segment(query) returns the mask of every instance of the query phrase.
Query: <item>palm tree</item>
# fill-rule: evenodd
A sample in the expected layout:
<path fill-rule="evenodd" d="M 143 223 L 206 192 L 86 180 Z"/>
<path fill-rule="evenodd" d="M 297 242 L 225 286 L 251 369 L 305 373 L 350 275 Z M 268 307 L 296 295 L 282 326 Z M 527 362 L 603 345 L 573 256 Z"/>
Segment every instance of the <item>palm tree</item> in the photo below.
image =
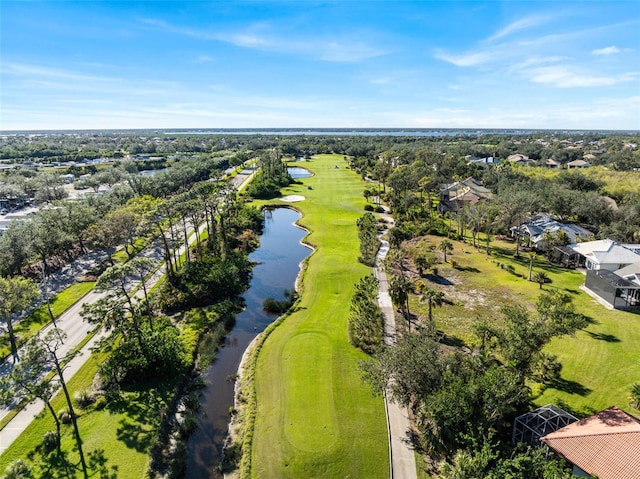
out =
<path fill-rule="evenodd" d="M 449 240 L 445 239 L 439 243 L 439 249 L 443 252 L 444 256 L 444 261 L 446 264 L 447 260 L 447 253 L 448 251 L 452 251 L 453 247 L 453 245 Z"/>
<path fill-rule="evenodd" d="M 428 269 L 430 264 L 429 260 L 425 257 L 425 256 L 421 255 L 414 260 L 415 265 L 418 270 L 420 276 L 422 277 L 424 272 L 424 270 Z"/>
<path fill-rule="evenodd" d="M 428 319 L 431 324 L 433 320 L 432 312 L 434 307 L 438 307 L 443 305 L 445 298 L 445 294 L 441 291 L 426 287 L 421 291 L 420 301 L 428 304 Z"/>
<path fill-rule="evenodd" d="M 539 288 L 542 289 L 543 285 L 549 280 L 549 277 L 546 272 L 542 271 L 538 271 L 540 272 L 536 272 L 533 279 L 539 284 Z"/>
<path fill-rule="evenodd" d="M 632 402 L 632 406 L 636 408 L 636 409 L 640 409 L 640 383 L 636 383 L 632 385 L 630 392 L 630 397 Z"/>
<path fill-rule="evenodd" d="M 529 269 L 528 280 L 531 281 L 532 281 L 532 273 L 533 263 L 536 258 L 536 254 L 534 251 L 530 251 L 528 255 L 530 264 L 529 265 Z"/>
<path fill-rule="evenodd" d="M 403 275 L 393 275 L 389 284 L 389 293 L 393 301 L 402 312 L 409 325 L 409 331 L 411 326 L 409 316 L 409 294 L 413 287 L 411 281 Z"/>

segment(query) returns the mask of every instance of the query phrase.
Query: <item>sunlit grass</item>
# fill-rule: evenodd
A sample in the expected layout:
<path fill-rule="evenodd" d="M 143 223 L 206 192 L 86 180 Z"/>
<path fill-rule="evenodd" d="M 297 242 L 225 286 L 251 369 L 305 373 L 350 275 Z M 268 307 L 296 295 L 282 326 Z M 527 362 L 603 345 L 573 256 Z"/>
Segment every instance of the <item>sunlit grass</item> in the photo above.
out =
<path fill-rule="evenodd" d="M 79 282 L 71 285 L 50 299 L 50 302 L 52 314 L 56 319 L 94 288 L 95 282 Z M 51 322 L 51 316 L 49 313 L 47 303 L 34 310 L 34 312 L 14 327 L 14 330 L 19 344 L 22 344 Z M 2 345 L 0 348 L 0 357 L 7 357 L 11 352 L 8 334 L 2 335 Z"/>
<path fill-rule="evenodd" d="M 371 270 L 357 262 L 359 248 L 355 222 L 364 212 L 363 184 L 356 173 L 347 169 L 341 155 L 322 155 L 303 165 L 317 174 L 283 190 L 283 194 L 298 194 L 306 197 L 305 201 L 293 205 L 304 214 L 299 224 L 311 230 L 306 240 L 317 248 L 309 258 L 303 280 L 304 284 L 298 309 L 284 320 L 268 337 L 259 355 L 256 372 L 256 386 L 258 407 L 253 446 L 252 476 L 258 478 L 342 477 L 361 478 L 389 477 L 388 446 L 384 406 L 381 397 L 373 397 L 369 388 L 362 383 L 357 363 L 367 357 L 349 344 L 347 334 L 347 320 L 353 285 Z"/>
<path fill-rule="evenodd" d="M 85 454 L 98 449 L 103 450 L 108 468 L 117 466 L 117 477 L 125 479 L 139 479 L 147 468 L 149 451 L 153 442 L 162 414 L 166 409 L 171 399 L 171 390 L 161 385 L 146 385 L 140 389 L 123 390 L 122 399 L 111 402 L 104 408 L 98 410 L 93 405 L 84 410 L 74 407 L 79 414 L 79 426 Z M 35 451 L 47 431 L 55 430 L 55 425 L 50 413 L 46 410 L 29 425 L 21 435 L 0 457 L 0 472 L 4 470 L 12 461 L 32 456 L 38 463 L 42 457 Z M 104 354 L 94 354 L 69 382 L 68 386 L 72 397 L 78 391 L 90 389 L 99 364 L 104 360 Z M 62 431 L 62 447 L 71 463 L 79 464 L 79 456 L 75 448 L 72 425 L 64 425 Z M 52 401 L 55 412 L 67 407 L 61 390 Z M 50 477 L 64 477 L 61 472 L 53 470 Z M 81 477 L 81 471 L 77 469 L 75 477 Z"/>
<path fill-rule="evenodd" d="M 607 309 L 581 289 L 586 277 L 578 271 L 561 268 L 549 263 L 542 255 L 536 255 L 532 272 L 545 271 L 552 281 L 544 286 L 544 290 L 556 289 L 570 294 L 578 310 L 589 318 L 589 325 L 574 336 L 563 336 L 553 340 L 546 348 L 547 352 L 557 355 L 562 365 L 562 380 L 552 387 L 542 388 L 535 384 L 534 390 L 538 392 L 535 402 L 540 405 L 551 403 L 565 406 L 580 414 L 587 414 L 614 405 L 631 412 L 628 395 L 631 385 L 640 378 L 640 364 L 637 360 L 637 352 L 640 347 L 640 315 L 629 312 Z M 541 291 L 537 283 L 528 281 L 529 259 L 525 252 L 514 259 L 514 244 L 496 241 L 491 243 L 492 256 L 487 256 L 483 248 L 477 250 L 467 242 L 452 241 L 454 245 L 453 253 L 448 256 L 458 264 L 454 269 L 450 263 L 438 265 L 440 277 L 453 284 L 436 284 L 425 278 L 424 282 L 444 291 L 451 303 L 435 309 L 434 314 L 438 328 L 472 346 L 478 342 L 472 331 L 472 324 L 479 318 L 491 321 L 501 321 L 500 306 L 510 303 L 524 304 L 532 310 Z M 411 300 L 412 310 L 426 318 L 426 305 L 420 304 L 416 296 Z M 515 275 L 503 269 L 500 265 L 513 265 Z M 433 245 L 442 240 L 438 237 L 426 237 Z"/>

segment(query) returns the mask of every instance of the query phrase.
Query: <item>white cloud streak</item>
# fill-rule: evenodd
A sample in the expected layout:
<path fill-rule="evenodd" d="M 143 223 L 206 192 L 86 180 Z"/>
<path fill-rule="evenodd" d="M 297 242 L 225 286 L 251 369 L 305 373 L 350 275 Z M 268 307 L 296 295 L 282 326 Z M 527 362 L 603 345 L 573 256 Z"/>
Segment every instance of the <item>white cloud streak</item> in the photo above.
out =
<path fill-rule="evenodd" d="M 510 35 L 517 32 L 535 27 L 547 22 L 551 18 L 548 16 L 529 16 L 513 22 L 503 28 L 487 39 L 490 42 Z"/>
<path fill-rule="evenodd" d="M 576 88 L 611 86 L 616 84 L 634 81 L 638 79 L 638 73 L 634 72 L 606 76 L 604 75 L 596 75 L 585 72 L 575 68 L 564 66 L 547 66 L 533 69 L 530 72 L 530 80 L 535 83 L 545 84 L 560 88 Z"/>
<path fill-rule="evenodd" d="M 337 39 L 326 40 L 322 39 L 304 40 L 293 38 L 286 38 L 264 31 L 269 29 L 268 25 L 260 24 L 239 32 L 217 32 L 180 27 L 155 19 L 144 19 L 143 23 L 166 32 L 187 36 L 203 40 L 222 42 L 245 48 L 279 53 L 303 55 L 323 61 L 340 63 L 357 62 L 388 54 L 388 50 L 375 47 L 352 36 L 347 36 Z"/>
<path fill-rule="evenodd" d="M 614 54 L 620 53 L 621 50 L 615 46 L 608 46 L 610 47 L 606 47 L 598 49 L 593 50 L 590 52 L 594 55 L 601 56 L 603 55 L 606 56 Z"/>

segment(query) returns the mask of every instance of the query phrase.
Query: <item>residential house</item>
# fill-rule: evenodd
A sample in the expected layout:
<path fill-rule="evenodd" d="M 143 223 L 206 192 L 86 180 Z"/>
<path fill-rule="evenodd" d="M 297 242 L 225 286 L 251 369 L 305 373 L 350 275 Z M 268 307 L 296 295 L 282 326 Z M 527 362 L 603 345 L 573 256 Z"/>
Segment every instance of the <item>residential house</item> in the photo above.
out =
<path fill-rule="evenodd" d="M 525 155 L 517 153 L 511 155 L 507 157 L 507 161 L 511 162 L 513 164 L 522 164 L 524 165 L 529 164 L 534 161 Z"/>
<path fill-rule="evenodd" d="M 619 244 L 611 240 L 608 239 L 569 245 L 570 250 L 577 252 L 580 256 L 578 264 L 585 266 L 587 270 L 585 284 L 585 289 L 612 307 L 620 309 L 635 309 L 640 308 L 640 245 L 632 244 Z"/>
<path fill-rule="evenodd" d="M 549 215 L 536 215 L 520 225 L 511 228 L 511 234 L 513 237 L 528 238 L 530 245 L 539 251 L 545 251 L 548 245 L 544 243 L 549 234 L 556 236 L 559 231 L 563 231 L 567 236 L 570 243 L 575 243 L 580 240 L 589 238 L 592 234 L 590 231 L 578 225 L 569 223 L 565 224 L 552 219 Z"/>
<path fill-rule="evenodd" d="M 487 166 L 496 164 L 500 161 L 498 158 L 491 156 L 480 158 L 468 155 L 468 164 L 478 165 L 479 167 L 483 168 Z"/>
<path fill-rule="evenodd" d="M 440 202 L 437 208 L 442 213 L 450 211 L 458 212 L 464 208 L 464 206 L 469 204 L 473 205 L 480 201 L 491 199 L 492 195 L 491 191 L 483 186 L 481 182 L 473 177 L 470 177 L 463 181 L 450 183 L 442 185 L 440 192 Z"/>
<path fill-rule="evenodd" d="M 588 168 L 592 165 L 586 161 L 582 159 L 578 159 L 567 163 L 567 167 L 568 169 L 577 168 Z"/>
<path fill-rule="evenodd" d="M 624 267 L 614 272 L 617 275 L 627 280 L 635 283 L 640 287 L 640 262 L 639 262 Z"/>
<path fill-rule="evenodd" d="M 632 264 L 640 262 L 640 248 L 635 245 L 629 245 L 619 244 L 609 239 L 572 244 L 568 245 L 581 256 L 580 265 L 584 265 L 587 270 L 607 270 L 612 272 L 620 269 Z"/>
<path fill-rule="evenodd" d="M 596 476 L 600 479 L 637 479 L 640 475 L 640 420 L 633 416 L 615 407 L 611 407 L 592 416 L 570 424 L 541 438 L 541 442 L 547 445 L 549 449 L 572 465 L 574 475 L 588 478 Z"/>
<path fill-rule="evenodd" d="M 545 161 L 545 167 L 550 168 L 560 168 L 562 167 L 562 163 L 556 160 L 550 158 Z"/>

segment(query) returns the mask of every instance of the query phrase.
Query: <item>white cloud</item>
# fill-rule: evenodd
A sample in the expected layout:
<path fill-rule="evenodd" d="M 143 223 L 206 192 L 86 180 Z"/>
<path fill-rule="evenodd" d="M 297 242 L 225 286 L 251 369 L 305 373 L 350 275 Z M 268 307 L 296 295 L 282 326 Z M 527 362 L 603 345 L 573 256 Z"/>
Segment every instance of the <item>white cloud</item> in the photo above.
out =
<path fill-rule="evenodd" d="M 20 76 L 24 76 L 32 78 L 51 78 L 63 80 L 78 81 L 118 82 L 120 80 L 116 78 L 97 76 L 60 69 L 22 63 L 10 62 L 2 63 L 2 69 L 4 73 Z"/>
<path fill-rule="evenodd" d="M 590 52 L 594 55 L 603 55 L 608 56 L 608 55 L 620 53 L 621 50 L 615 46 L 610 46 L 599 49 L 595 49 Z"/>
<path fill-rule="evenodd" d="M 557 56 L 549 56 L 545 57 L 537 56 L 533 56 L 519 63 L 517 63 L 511 66 L 510 71 L 518 71 L 526 69 L 532 67 L 551 63 L 555 63 L 567 60 L 567 57 Z"/>
<path fill-rule="evenodd" d="M 519 31 L 529 29 L 536 26 L 540 25 L 548 21 L 550 17 L 548 16 L 529 16 L 513 22 L 500 30 L 490 37 L 489 36 L 488 41 L 493 41 L 512 34 Z"/>
<path fill-rule="evenodd" d="M 486 63 L 499 57 L 498 53 L 493 50 L 489 49 L 487 50 L 459 55 L 451 55 L 441 50 L 436 50 L 435 54 L 435 58 L 445 61 L 459 67 L 465 67 L 478 66 Z"/>
<path fill-rule="evenodd" d="M 581 71 L 575 68 L 564 66 L 546 66 L 532 69 L 529 73 L 531 82 L 554 86 L 560 88 L 587 87 L 595 87 L 608 86 L 633 81 L 638 79 L 638 73 L 633 72 L 607 76 L 603 75 L 597 75 Z"/>
<path fill-rule="evenodd" d="M 281 53 L 298 54 L 330 62 L 356 62 L 388 54 L 387 50 L 381 49 L 359 40 L 357 34 L 345 35 L 338 39 L 332 38 L 328 40 L 316 37 L 312 39 L 287 38 L 270 32 L 273 28 L 264 23 L 253 25 L 242 31 L 230 32 L 214 32 L 181 27 L 173 25 L 161 20 L 153 19 L 144 19 L 142 23 L 167 32 L 183 35 L 203 40 L 222 42 L 245 48 Z"/>

